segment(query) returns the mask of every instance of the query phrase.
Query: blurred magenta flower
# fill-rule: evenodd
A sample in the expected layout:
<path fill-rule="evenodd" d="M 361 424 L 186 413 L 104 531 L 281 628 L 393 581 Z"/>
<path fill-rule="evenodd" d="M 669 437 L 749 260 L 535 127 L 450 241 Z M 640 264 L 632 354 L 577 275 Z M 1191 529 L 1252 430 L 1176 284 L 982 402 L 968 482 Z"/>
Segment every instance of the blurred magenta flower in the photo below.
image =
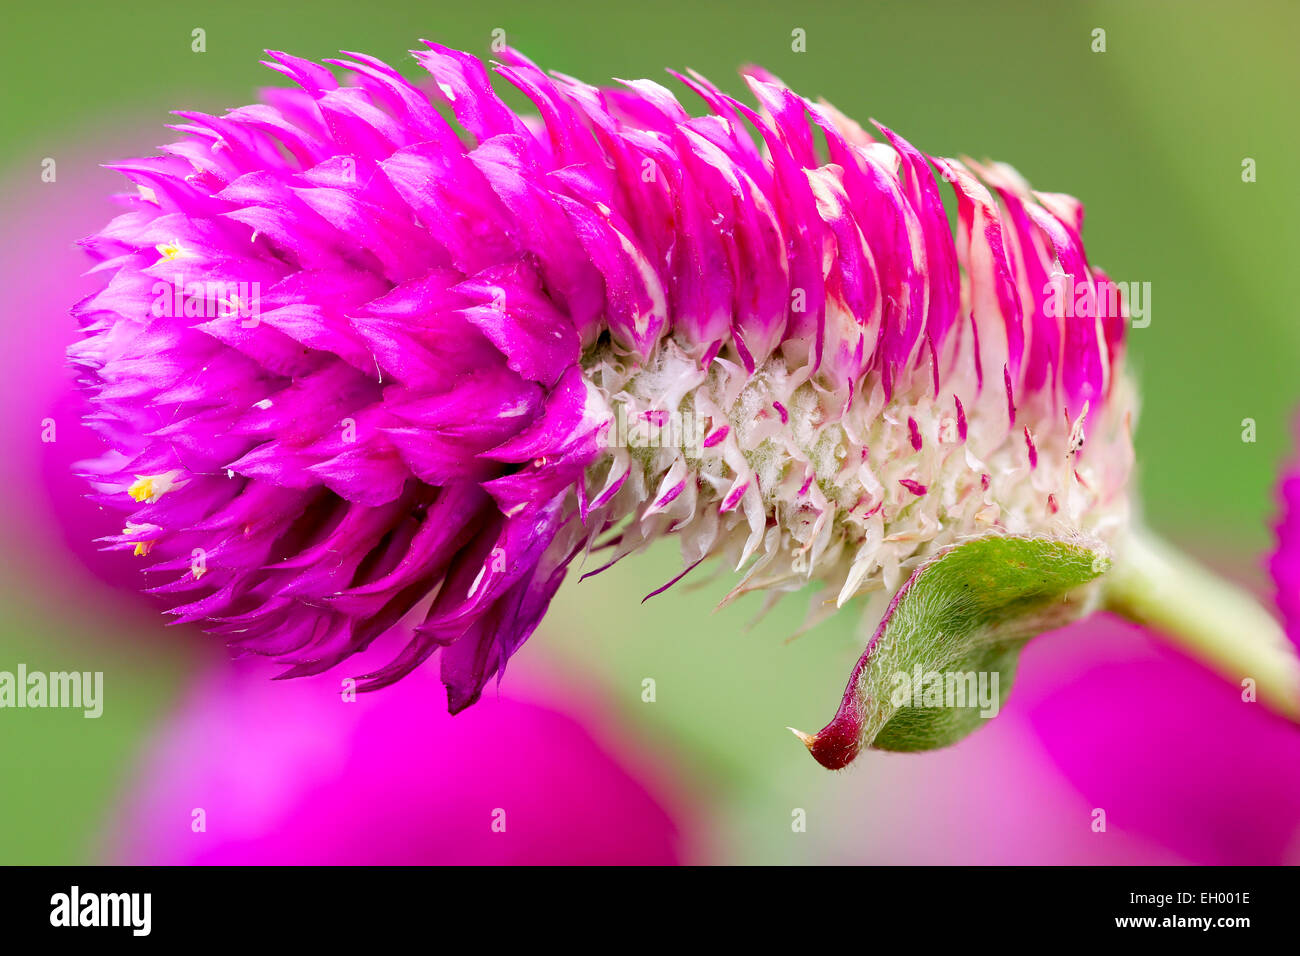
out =
<path fill-rule="evenodd" d="M 734 593 L 832 582 L 840 605 L 863 590 L 893 587 L 939 548 L 980 532 L 1082 534 L 1108 542 L 1127 525 L 1131 394 L 1123 369 L 1124 315 L 1117 288 L 1083 254 L 1081 205 L 1066 196 L 1033 192 L 1011 169 L 927 157 L 884 126 L 879 137 L 756 71 L 748 78 L 758 112 L 694 75 L 679 78 L 705 101 L 709 114 L 692 118 L 667 89 L 646 79 L 605 90 L 544 72 L 508 49 L 495 72 L 530 98 L 541 119 L 518 116 L 497 97 L 479 60 L 432 43 L 414 54 L 433 81 L 418 87 L 375 58 L 347 53 L 348 86 L 324 66 L 276 52 L 268 64 L 298 84 L 219 117 L 185 111 L 165 155 L 115 165 L 138 189 L 128 211 L 85 242 L 105 285 L 75 306 L 83 337 L 69 351 L 91 394 L 90 422 L 112 449 L 93 469 L 99 500 L 130 512 L 115 544 L 148 559 L 152 583 L 181 621 L 199 621 L 240 649 L 276 658 L 296 677 L 326 671 L 398 625 L 415 625 L 402 652 L 365 676 L 366 690 L 392 683 L 438 652 L 452 712 L 468 707 L 534 630 L 577 554 L 608 544 L 615 560 L 668 533 L 679 534 L 687 569 L 716 554 L 753 564 Z M 959 226 L 953 237 L 930 161 L 954 187 Z"/>
<path fill-rule="evenodd" d="M 1283 475 L 1279 487 L 1281 513 L 1275 527 L 1277 547 L 1269 562 L 1269 567 L 1275 587 L 1275 599 L 1288 635 L 1293 642 L 1300 648 L 1300 459 L 1294 459 Z M 1297 448 L 1300 448 L 1300 419 L 1296 420 Z"/>
<path fill-rule="evenodd" d="M 433 676 L 424 671 L 387 693 L 343 701 L 338 680 L 316 678 L 286 683 L 267 680 L 268 666 L 243 660 L 207 673 L 148 750 L 123 808 L 111 861 L 143 864 L 672 864 L 682 861 L 683 804 L 637 748 L 609 743 L 619 737 L 610 718 L 575 689 L 528 679 L 512 684 L 510 697 L 494 697 L 455 721 L 430 701 Z"/>
<path fill-rule="evenodd" d="M 1054 762 L 1095 807 L 1105 810 L 1108 827 L 1138 833 L 1174 851 L 1186 862 L 1209 865 L 1271 865 L 1300 863 L 1300 729 L 1189 658 L 1150 638 L 1135 626 L 1101 614 L 1077 626 L 1074 642 L 1058 639 L 1025 655 L 1021 705 Z"/>

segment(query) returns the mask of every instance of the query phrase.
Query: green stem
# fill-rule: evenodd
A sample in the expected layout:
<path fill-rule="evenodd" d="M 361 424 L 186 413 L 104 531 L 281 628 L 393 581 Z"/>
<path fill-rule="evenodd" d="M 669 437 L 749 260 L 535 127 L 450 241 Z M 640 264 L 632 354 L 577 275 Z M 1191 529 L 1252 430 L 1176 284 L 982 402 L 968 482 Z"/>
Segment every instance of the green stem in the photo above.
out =
<path fill-rule="evenodd" d="M 1274 618 L 1249 593 L 1220 579 L 1173 548 L 1139 529 L 1134 532 L 1119 551 L 1113 569 L 1106 576 L 1105 607 L 1137 623 L 1148 625 L 1234 683 L 1253 678 L 1260 700 L 1295 721 L 1300 721 L 1300 658 Z"/>

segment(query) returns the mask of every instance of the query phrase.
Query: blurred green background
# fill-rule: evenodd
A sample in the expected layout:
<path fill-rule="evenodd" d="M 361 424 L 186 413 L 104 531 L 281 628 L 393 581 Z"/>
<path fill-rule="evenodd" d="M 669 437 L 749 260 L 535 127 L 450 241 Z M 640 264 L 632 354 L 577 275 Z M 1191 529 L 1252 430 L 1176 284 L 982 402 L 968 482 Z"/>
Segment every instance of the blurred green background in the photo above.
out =
<path fill-rule="evenodd" d="M 346 48 L 407 64 L 406 51 L 422 36 L 485 56 L 494 29 L 543 66 L 601 84 L 612 77 L 662 77 L 664 67 L 694 67 L 738 94 L 737 66 L 759 62 L 805 95 L 825 97 L 857 119 L 878 118 L 930 153 L 1010 161 L 1039 189 L 1072 193 L 1085 201 L 1088 256 L 1118 280 L 1152 283 L 1151 325 L 1131 332 L 1131 364 L 1141 380 L 1140 484 L 1148 520 L 1157 529 L 1256 584 L 1269 537 L 1274 475 L 1290 444 L 1289 416 L 1300 395 L 1300 332 L 1291 297 L 1300 226 L 1297 180 L 1300 7 L 1291 3 L 699 3 L 351 3 L 323 0 L 307 4 L 30 4 L 7 9 L 0 49 L 9 79 L 0 91 L 5 214 L 37 188 L 39 161 L 100 139 L 122 144 L 123 132 L 158 127 L 152 138 L 123 143 L 123 155 L 146 154 L 167 138 L 168 109 L 222 111 L 281 79 L 256 63 L 266 47 L 319 59 Z M 822 843 L 790 840 L 790 805 L 848 814 L 843 781 L 815 768 L 781 725 L 821 726 L 859 649 L 856 614 L 845 614 L 787 645 L 807 602 L 796 595 L 750 631 L 757 601 L 709 615 L 724 582 L 637 603 L 677 567 L 672 543 L 582 585 L 572 579 L 517 664 L 573 669 L 599 682 L 634 734 L 687 774 L 692 791 L 711 809 L 701 840 L 710 859 L 814 859 Z M 0 863 L 92 860 L 139 747 L 179 694 L 201 651 L 190 635 L 131 643 L 150 618 L 130 609 L 115 619 L 68 600 L 25 555 L 30 542 L 5 540 L 0 667 L 105 669 L 113 699 L 99 722 L 55 712 L 0 712 Z M 658 702 L 640 702 L 644 677 L 657 680 Z M 6 313 L 5 325 L 62 319 Z M 191 30 L 206 30 L 206 53 L 191 52 Z M 1257 161 L 1257 182 L 1242 183 L 1244 157 Z M 806 30 L 807 52 L 792 52 L 793 29 Z M 1091 52 L 1095 28 L 1106 30 L 1106 52 Z M 6 419 L 8 425 L 30 442 L 31 422 Z M 1257 442 L 1241 440 L 1246 417 L 1257 422 Z"/>

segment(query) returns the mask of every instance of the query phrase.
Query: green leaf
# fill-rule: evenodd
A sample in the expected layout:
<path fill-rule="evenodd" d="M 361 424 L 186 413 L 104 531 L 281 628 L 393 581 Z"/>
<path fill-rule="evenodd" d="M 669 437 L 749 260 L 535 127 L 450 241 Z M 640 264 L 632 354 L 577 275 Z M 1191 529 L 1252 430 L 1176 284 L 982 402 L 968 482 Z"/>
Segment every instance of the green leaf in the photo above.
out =
<path fill-rule="evenodd" d="M 834 720 L 814 736 L 795 731 L 818 761 L 832 770 L 845 766 L 865 747 L 898 751 L 921 751 L 949 745 L 969 734 L 998 711 L 1009 693 L 1020 649 L 1034 635 L 1072 622 L 1090 612 L 1098 599 L 1093 582 L 1110 567 L 1109 553 L 1101 543 L 1077 538 L 996 536 L 981 538 L 950 547 L 919 567 L 898 591 L 853 672 Z"/>

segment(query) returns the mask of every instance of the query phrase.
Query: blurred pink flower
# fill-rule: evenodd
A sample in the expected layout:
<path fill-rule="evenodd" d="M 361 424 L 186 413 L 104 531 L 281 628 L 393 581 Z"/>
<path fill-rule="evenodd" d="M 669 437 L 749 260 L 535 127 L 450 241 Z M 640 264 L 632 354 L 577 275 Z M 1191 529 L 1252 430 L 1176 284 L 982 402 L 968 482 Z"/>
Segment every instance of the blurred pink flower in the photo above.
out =
<path fill-rule="evenodd" d="M 1245 700 L 1245 692 L 1130 624 L 1099 614 L 1025 654 L 1018 709 L 1024 712 L 1055 764 L 1095 808 L 1105 809 L 1108 827 L 1136 833 L 1167 847 L 1189 863 L 1211 865 L 1274 865 L 1300 862 L 1300 730 L 1261 703 Z"/>
<path fill-rule="evenodd" d="M 438 677 L 426 668 L 382 694 L 359 694 L 353 703 L 342 700 L 339 680 L 268 681 L 268 666 L 243 660 L 212 671 L 202 679 L 150 749 L 123 814 L 112 861 L 145 864 L 672 864 L 680 861 L 676 805 L 641 755 L 607 749 L 611 726 L 599 709 L 585 703 L 574 709 L 574 691 L 533 680 L 510 686 L 511 696 L 487 695 L 481 705 L 453 718 L 441 708 Z M 206 830 L 196 833 L 194 822 L 200 809 Z M 548 701 L 564 700 L 563 712 Z"/>
<path fill-rule="evenodd" d="M 1276 527 L 1277 549 L 1271 558 L 1269 567 L 1275 586 L 1276 601 L 1288 636 L 1300 648 L 1300 458 L 1293 459 L 1279 486 L 1281 513 Z M 1296 424 L 1297 439 L 1300 444 L 1300 418 Z"/>

